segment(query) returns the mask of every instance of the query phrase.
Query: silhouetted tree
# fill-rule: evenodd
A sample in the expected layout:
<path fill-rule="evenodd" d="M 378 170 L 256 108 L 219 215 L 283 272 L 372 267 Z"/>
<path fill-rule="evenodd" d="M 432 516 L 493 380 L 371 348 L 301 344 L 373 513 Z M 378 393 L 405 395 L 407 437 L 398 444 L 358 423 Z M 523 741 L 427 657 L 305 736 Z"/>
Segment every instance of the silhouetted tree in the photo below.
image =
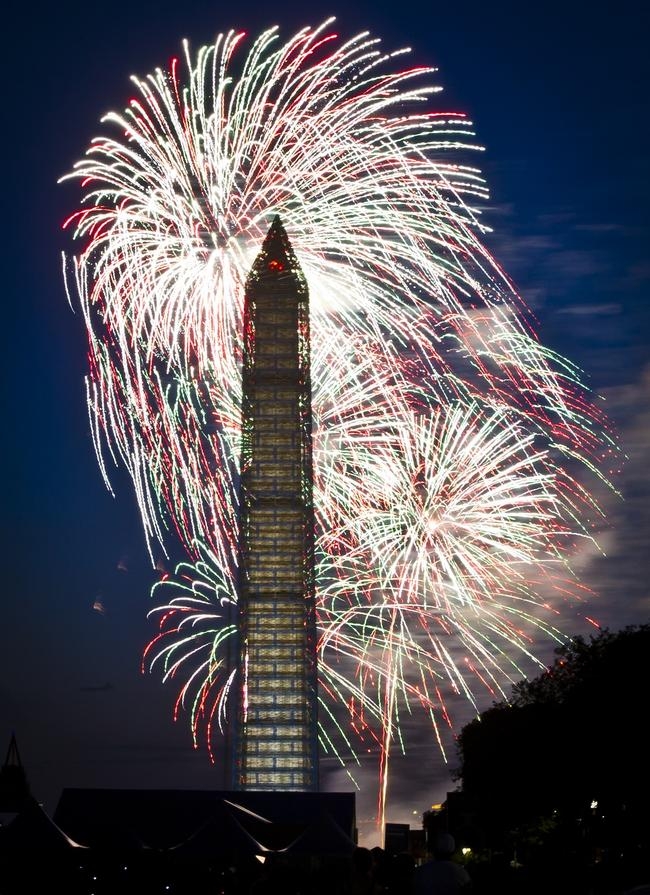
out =
<path fill-rule="evenodd" d="M 556 650 L 557 659 L 540 677 L 514 685 L 510 704 L 497 703 L 461 730 L 458 740 L 459 768 L 455 775 L 466 798 L 473 803 L 481 827 L 494 842 L 513 829 L 545 828 L 547 838 L 551 829 L 573 826 L 582 838 L 640 842 L 650 831 L 647 806 L 650 793 L 646 707 L 650 676 L 650 625 L 630 626 L 614 633 L 604 628 L 587 640 L 578 636 Z"/>

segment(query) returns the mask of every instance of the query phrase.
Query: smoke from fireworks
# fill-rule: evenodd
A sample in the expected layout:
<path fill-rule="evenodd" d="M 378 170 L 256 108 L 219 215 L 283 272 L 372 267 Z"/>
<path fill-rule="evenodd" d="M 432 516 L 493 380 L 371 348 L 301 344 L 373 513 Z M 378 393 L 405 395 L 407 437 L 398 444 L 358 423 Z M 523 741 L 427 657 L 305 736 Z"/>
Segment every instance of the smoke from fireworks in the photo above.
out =
<path fill-rule="evenodd" d="M 244 50 L 245 34 L 230 31 L 209 45 L 134 83 L 137 93 L 123 113 L 105 115 L 106 135 L 96 138 L 67 179 L 80 180 L 84 201 L 66 223 L 84 247 L 63 270 L 84 314 L 89 340 L 88 406 L 97 457 L 109 488 L 112 465 L 125 466 L 133 482 L 151 555 L 158 544 L 167 552 L 180 540 L 188 556 L 173 579 L 161 583 L 160 630 L 144 654 L 149 666 L 180 682 L 178 706 L 188 708 L 195 740 L 204 732 L 209 748 L 226 720 L 231 679 L 224 661 L 228 634 L 225 606 L 236 601 L 237 494 L 241 384 L 241 325 L 245 279 L 273 216 L 280 214 L 309 285 L 311 309 L 315 500 L 318 524 L 318 604 L 322 748 L 347 761 L 358 735 L 377 744 L 381 772 L 379 817 L 384 813 L 389 752 L 402 741 L 401 716 L 420 707 L 445 753 L 441 726 L 451 723 L 445 699 L 460 693 L 476 708 L 485 694 L 504 696 L 504 686 L 535 663 L 536 637 L 563 639 L 552 623 L 559 602 L 580 595 L 568 563 L 579 539 L 589 539 L 600 512 L 581 480 L 599 473 L 614 446 L 575 366 L 539 344 L 525 307 L 482 241 L 487 229 L 474 206 L 488 200 L 484 180 L 468 159 L 480 149 L 463 113 L 432 110 L 434 68 L 398 66 L 406 50 L 387 54 L 367 32 L 342 41 L 326 22 L 281 42 L 276 28 L 265 31 Z"/>

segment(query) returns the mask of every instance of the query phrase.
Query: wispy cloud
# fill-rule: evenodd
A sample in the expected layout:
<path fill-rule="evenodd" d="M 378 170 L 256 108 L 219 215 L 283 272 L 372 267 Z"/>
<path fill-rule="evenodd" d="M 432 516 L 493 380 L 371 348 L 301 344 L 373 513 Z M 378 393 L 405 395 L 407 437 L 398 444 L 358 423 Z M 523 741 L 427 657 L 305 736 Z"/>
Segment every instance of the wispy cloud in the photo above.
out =
<path fill-rule="evenodd" d="M 559 309 L 557 313 L 583 317 L 620 315 L 622 311 L 622 305 L 615 303 L 605 303 L 601 304 L 578 304 L 565 306 Z"/>

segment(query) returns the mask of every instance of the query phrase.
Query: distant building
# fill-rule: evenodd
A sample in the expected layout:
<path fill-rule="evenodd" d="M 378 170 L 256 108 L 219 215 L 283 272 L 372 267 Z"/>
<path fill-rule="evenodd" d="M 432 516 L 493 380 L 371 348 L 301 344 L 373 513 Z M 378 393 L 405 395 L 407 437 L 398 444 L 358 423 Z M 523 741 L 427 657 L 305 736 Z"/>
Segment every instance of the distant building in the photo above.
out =
<path fill-rule="evenodd" d="M 453 835 L 459 847 L 470 846 L 475 849 L 481 845 L 481 838 L 476 826 L 475 815 L 471 802 L 463 791 L 452 791 L 447 793 L 446 799 L 443 803 L 432 805 L 430 810 L 423 813 L 423 827 L 425 835 L 427 852 L 432 853 L 434 840 L 439 833 L 448 832 Z"/>
<path fill-rule="evenodd" d="M 412 856 L 416 864 L 426 858 L 426 850 L 425 829 L 413 829 L 409 824 L 386 822 L 384 829 L 384 851 L 389 855 L 393 856 L 407 854 Z"/>
<path fill-rule="evenodd" d="M 410 825 L 402 823 L 392 823 L 386 822 L 384 829 L 384 850 L 389 854 L 394 855 L 410 851 Z"/>

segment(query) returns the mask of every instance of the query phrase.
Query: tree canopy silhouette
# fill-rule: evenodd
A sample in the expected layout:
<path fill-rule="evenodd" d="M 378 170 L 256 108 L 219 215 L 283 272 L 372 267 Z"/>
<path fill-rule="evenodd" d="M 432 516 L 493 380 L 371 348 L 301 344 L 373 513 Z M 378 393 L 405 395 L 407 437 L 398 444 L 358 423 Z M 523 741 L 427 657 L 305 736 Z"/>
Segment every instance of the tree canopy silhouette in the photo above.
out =
<path fill-rule="evenodd" d="M 650 681 L 650 625 L 630 626 L 614 633 L 604 628 L 588 639 L 578 636 L 556 650 L 557 659 L 541 676 L 514 686 L 510 703 L 497 703 L 461 730 L 457 741 L 460 764 L 455 776 L 483 822 L 503 829 L 533 823 L 545 817 L 585 817 L 596 810 L 628 826 L 649 826 L 646 818 L 650 784 L 647 768 L 647 694 Z"/>

